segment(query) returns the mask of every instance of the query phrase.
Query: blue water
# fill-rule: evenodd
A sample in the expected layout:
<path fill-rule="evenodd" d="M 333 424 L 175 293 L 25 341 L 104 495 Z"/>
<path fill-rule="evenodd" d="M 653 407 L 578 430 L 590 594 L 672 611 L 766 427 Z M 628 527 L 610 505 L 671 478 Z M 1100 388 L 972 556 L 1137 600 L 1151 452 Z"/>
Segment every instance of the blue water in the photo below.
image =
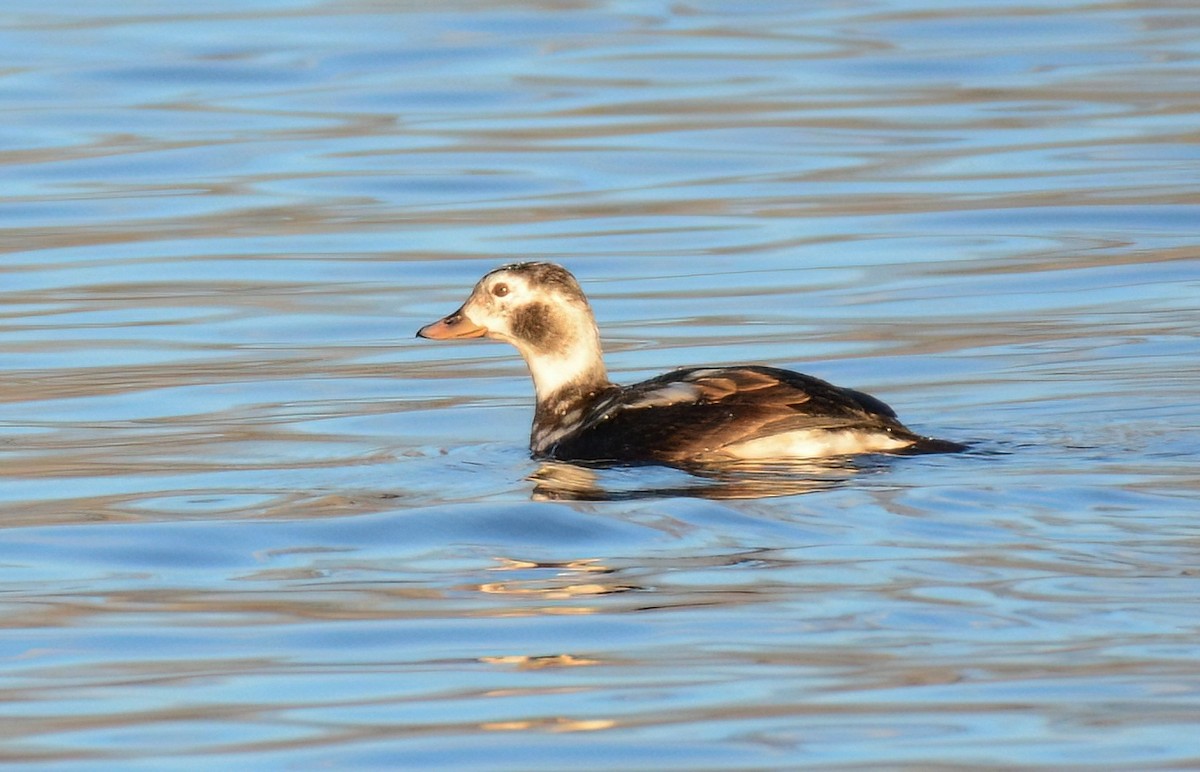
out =
<path fill-rule="evenodd" d="M 1180 3 L 603 3 L 211 1 L 188 11 L 153 2 L 47 4 L 13 0 L 0 13 L 0 590 L 0 762 L 42 768 L 281 768 L 710 769 L 1002 767 L 1187 768 L 1200 760 L 1200 578 L 1198 573 L 1200 288 L 1200 12 Z M 577 273 L 599 316 L 612 377 L 628 382 L 683 365 L 760 362 L 802 370 L 885 398 L 915 430 L 972 443 L 969 454 L 860 460 L 807 470 L 744 470 L 706 477 L 663 468 L 588 470 L 528 458 L 532 387 L 516 352 L 498 343 L 415 341 L 415 329 L 455 309 L 484 271 L 524 258 L 556 260 Z"/>

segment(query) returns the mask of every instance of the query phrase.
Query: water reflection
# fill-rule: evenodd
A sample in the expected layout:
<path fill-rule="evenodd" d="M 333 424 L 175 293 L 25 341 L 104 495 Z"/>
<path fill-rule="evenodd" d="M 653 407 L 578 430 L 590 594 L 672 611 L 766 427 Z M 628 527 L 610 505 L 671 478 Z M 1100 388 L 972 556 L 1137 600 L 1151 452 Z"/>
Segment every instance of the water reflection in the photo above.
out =
<path fill-rule="evenodd" d="M 829 490 L 845 484 L 860 475 L 869 474 L 885 467 L 887 461 L 869 457 L 859 458 L 839 457 L 799 462 L 778 463 L 740 462 L 676 470 L 662 467 L 585 465 L 556 461 L 543 462 L 529 479 L 534 483 L 532 494 L 533 500 L 614 501 L 663 498 L 683 496 L 713 499 L 751 499 L 798 495 Z"/>
<path fill-rule="evenodd" d="M 637 585 L 614 582 L 617 572 L 594 558 L 577 559 L 565 562 L 542 562 L 500 557 L 496 571 L 519 572 L 518 576 L 505 580 L 485 582 L 475 586 L 476 591 L 490 595 L 523 597 L 549 601 L 569 600 L 635 591 L 643 589 Z M 551 609 L 539 609 L 537 613 L 594 613 L 597 609 L 585 606 L 555 606 Z"/>
<path fill-rule="evenodd" d="M 547 719 L 501 722 L 489 722 L 481 725 L 481 729 L 488 731 L 513 731 L 536 730 L 555 732 L 570 732 L 593 731 L 608 729 L 617 726 L 617 722 L 610 719 L 590 719 L 584 720 L 556 717 Z"/>
<path fill-rule="evenodd" d="M 538 670 L 548 668 L 583 667 L 603 664 L 603 660 L 568 654 L 556 655 L 513 655 L 480 657 L 479 661 L 487 664 L 511 666 L 519 670 Z"/>

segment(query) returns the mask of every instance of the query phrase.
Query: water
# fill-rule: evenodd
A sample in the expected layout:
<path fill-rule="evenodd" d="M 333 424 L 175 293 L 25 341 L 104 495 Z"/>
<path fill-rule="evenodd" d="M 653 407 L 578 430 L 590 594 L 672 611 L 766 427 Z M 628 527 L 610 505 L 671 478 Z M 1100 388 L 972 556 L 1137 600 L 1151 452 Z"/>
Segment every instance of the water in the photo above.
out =
<path fill-rule="evenodd" d="M 46 4 L 12 0 L 0 18 L 0 246 L 0 761 L 56 768 L 300 767 L 749 769 L 961 766 L 1175 768 L 1200 764 L 1200 576 L 1197 571 L 1200 152 L 1200 13 L 1188 3 L 598 3 L 210 2 L 186 11 L 151 2 Z M 452 310 L 484 271 L 515 259 L 557 259 L 579 275 L 601 319 L 612 375 L 627 382 L 683 365 L 755 361 L 796 368 L 886 398 L 916 430 L 974 444 L 968 455 L 863 460 L 811 470 L 700 477 L 658 468 L 589 471 L 527 458 L 532 389 L 515 353 L 500 344 L 414 341 L 415 328 Z"/>

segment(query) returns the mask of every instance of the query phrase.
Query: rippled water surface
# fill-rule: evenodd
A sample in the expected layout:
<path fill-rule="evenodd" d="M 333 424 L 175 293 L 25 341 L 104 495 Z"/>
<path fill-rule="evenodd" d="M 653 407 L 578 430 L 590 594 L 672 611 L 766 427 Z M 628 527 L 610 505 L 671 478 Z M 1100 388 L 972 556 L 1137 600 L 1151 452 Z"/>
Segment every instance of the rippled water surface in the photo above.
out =
<path fill-rule="evenodd" d="M 981 766 L 1158 769 L 1200 765 L 1200 299 L 1200 11 L 1192 2 L 480 2 L 371 2 L 43 3 L 9 0 L 0 18 L 0 700 L 0 760 L 65 768 L 281 768 L 726 769 Z M 528 458 L 532 387 L 513 350 L 495 343 L 414 341 L 414 329 L 454 309 L 483 271 L 515 259 L 556 259 L 577 273 L 594 302 L 615 378 L 628 381 L 687 364 L 758 362 L 790 367 L 880 395 L 915 429 L 974 444 L 969 454 L 869 459 L 810 470 L 732 470 L 707 478 L 661 468 L 587 470 Z"/>

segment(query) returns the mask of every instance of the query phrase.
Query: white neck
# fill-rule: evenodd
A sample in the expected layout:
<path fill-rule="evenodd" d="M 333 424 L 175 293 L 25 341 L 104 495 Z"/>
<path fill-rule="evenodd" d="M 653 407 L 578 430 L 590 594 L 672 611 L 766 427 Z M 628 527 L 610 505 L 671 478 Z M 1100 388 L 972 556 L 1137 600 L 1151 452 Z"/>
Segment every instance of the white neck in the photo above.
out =
<path fill-rule="evenodd" d="M 526 356 L 526 362 L 530 370 L 535 386 L 536 398 L 539 403 L 547 401 L 555 394 L 571 384 L 587 387 L 594 385 L 603 385 L 607 383 L 606 371 L 598 349 L 590 349 L 586 346 L 578 345 L 565 354 L 546 354 Z"/>

